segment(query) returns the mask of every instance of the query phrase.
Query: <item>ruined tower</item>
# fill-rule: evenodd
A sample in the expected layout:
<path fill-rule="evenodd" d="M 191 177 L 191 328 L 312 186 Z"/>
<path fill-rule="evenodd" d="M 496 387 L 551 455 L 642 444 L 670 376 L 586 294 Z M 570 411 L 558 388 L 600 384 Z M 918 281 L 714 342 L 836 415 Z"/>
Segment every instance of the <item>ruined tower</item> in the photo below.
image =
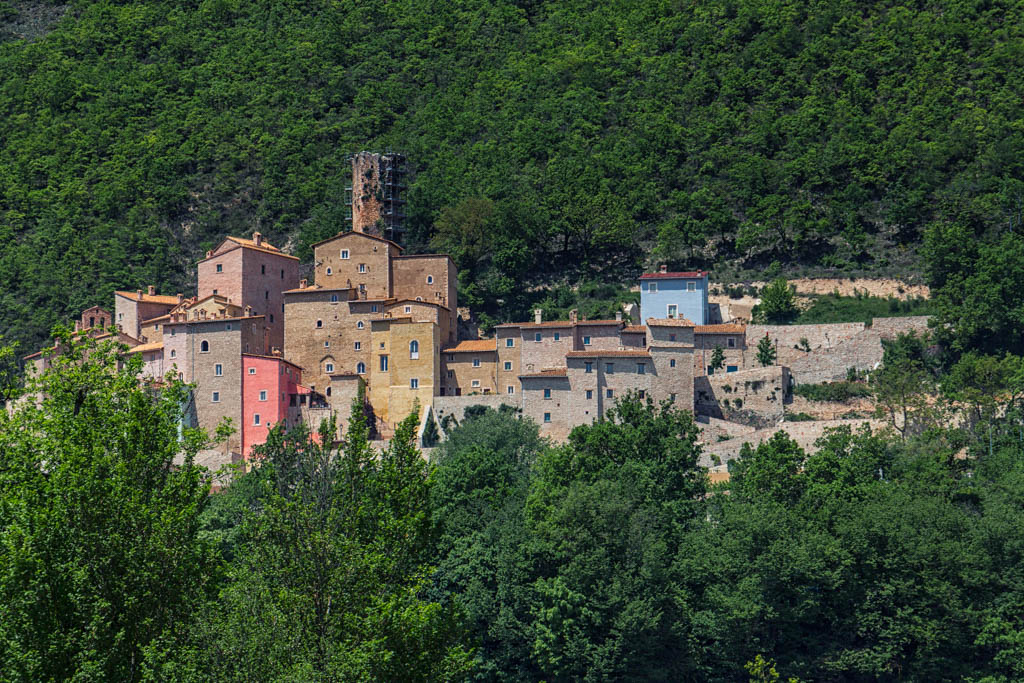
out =
<path fill-rule="evenodd" d="M 351 222 L 352 230 L 391 240 L 401 244 L 404 236 L 404 221 L 406 158 L 404 154 L 394 152 L 376 153 L 363 151 L 352 156 L 352 185 L 346 189 L 346 202 L 351 208 L 347 217 Z"/>

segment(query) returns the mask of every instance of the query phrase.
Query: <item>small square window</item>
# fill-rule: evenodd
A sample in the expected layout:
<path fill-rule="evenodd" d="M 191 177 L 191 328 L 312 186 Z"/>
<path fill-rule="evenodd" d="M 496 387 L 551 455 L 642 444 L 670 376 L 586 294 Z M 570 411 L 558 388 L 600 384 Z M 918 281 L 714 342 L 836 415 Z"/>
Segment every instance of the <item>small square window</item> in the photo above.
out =
<path fill-rule="evenodd" d="M 593 372 L 593 362 L 585 362 L 585 373 L 589 373 L 588 374 Z"/>
<path fill-rule="evenodd" d="M 696 283 L 692 281 L 688 282 L 687 283 L 687 291 L 691 291 L 691 292 L 696 290 Z"/>
<path fill-rule="evenodd" d="M 639 390 L 638 392 L 638 396 L 640 399 L 644 399 L 646 397 L 646 393 L 645 390 Z"/>
<path fill-rule="evenodd" d="M 366 273 L 366 265 L 364 264 L 359 264 L 358 272 L 361 273 Z"/>
<path fill-rule="evenodd" d="M 648 291 L 652 293 L 658 292 L 657 287 L 657 283 L 653 282 L 650 282 L 648 286 Z"/>
<path fill-rule="evenodd" d="M 358 351 L 361 350 L 361 342 L 359 341 L 355 341 L 354 344 L 354 350 Z"/>
<path fill-rule="evenodd" d="M 554 334 L 554 341 L 560 341 L 560 333 L 556 332 Z"/>
<path fill-rule="evenodd" d="M 330 297 L 330 302 L 333 303 L 337 303 L 338 301 L 338 295 L 333 293 Z"/>
<path fill-rule="evenodd" d="M 213 392 L 212 395 L 212 402 L 217 403 L 215 402 L 220 402 L 220 396 L 219 392 Z"/>
<path fill-rule="evenodd" d="M 449 362 L 453 362 L 455 361 L 455 357 L 454 354 L 449 354 L 448 356 L 448 360 Z"/>
<path fill-rule="evenodd" d="M 477 368 L 481 366 L 481 362 L 479 358 L 474 358 L 472 364 L 474 368 Z"/>
<path fill-rule="evenodd" d="M 410 381 L 410 388 L 413 389 L 418 389 L 419 387 L 418 378 L 411 378 Z"/>
<path fill-rule="evenodd" d="M 330 346 L 330 342 L 329 340 L 325 340 L 324 342 L 324 346 L 325 348 L 329 348 Z"/>
<path fill-rule="evenodd" d="M 216 272 L 218 273 L 222 273 L 223 271 L 223 265 L 221 264 L 216 264 Z"/>
<path fill-rule="evenodd" d="M 452 378 L 454 377 L 454 371 L 452 370 L 448 370 L 447 373 L 447 378 L 451 379 Z"/>
<path fill-rule="evenodd" d="M 606 363 L 606 365 L 605 372 L 610 374 L 614 372 L 614 364 L 612 363 Z"/>
<path fill-rule="evenodd" d="M 549 388 L 545 388 L 544 391 L 544 399 L 551 399 L 551 389 Z"/>
<path fill-rule="evenodd" d="M 610 399 L 613 398 L 613 390 L 611 389 L 607 389 L 606 392 L 606 398 Z"/>
<path fill-rule="evenodd" d="M 262 389 L 259 393 L 259 401 L 266 401 L 267 399 L 267 391 Z"/>
<path fill-rule="evenodd" d="M 316 322 L 316 328 L 322 328 L 323 326 L 323 321 L 318 319 Z"/>
<path fill-rule="evenodd" d="M 510 361 L 505 361 L 504 364 L 504 370 L 507 371 L 511 371 L 512 369 L 512 362 Z"/>
<path fill-rule="evenodd" d="M 669 337 L 669 341 L 674 342 L 676 341 L 676 335 L 674 334 L 670 334 Z"/>
<path fill-rule="evenodd" d="M 223 376 L 223 369 L 222 364 L 217 363 L 219 364 L 215 364 L 215 376 Z"/>
<path fill-rule="evenodd" d="M 588 400 L 592 400 L 593 396 L 593 390 L 588 389 L 587 391 L 586 389 L 586 399 Z"/>
<path fill-rule="evenodd" d="M 727 338 L 727 347 L 730 348 L 735 348 L 736 346 L 736 340 L 734 337 L 731 337 Z"/>
<path fill-rule="evenodd" d="M 226 331 L 230 331 L 234 328 L 233 327 L 231 323 L 227 323 L 225 327 Z"/>
<path fill-rule="evenodd" d="M 637 366 L 637 374 L 645 374 L 646 370 L 646 365 L 643 363 L 638 363 Z"/>
<path fill-rule="evenodd" d="M 512 385 L 508 385 L 507 388 L 507 393 L 510 395 L 514 394 L 514 386 Z"/>
<path fill-rule="evenodd" d="M 371 312 L 375 313 L 378 312 L 378 307 L 376 304 L 372 304 L 371 307 Z"/>
<path fill-rule="evenodd" d="M 510 348 L 514 347 L 514 339 L 512 338 L 507 338 L 506 341 L 506 348 Z"/>
<path fill-rule="evenodd" d="M 408 306 L 408 305 L 404 307 L 404 312 L 408 314 L 411 313 L 411 306 Z"/>
<path fill-rule="evenodd" d="M 343 259 L 349 259 L 349 250 L 345 249 L 344 249 L 340 251 L 340 258 Z"/>
<path fill-rule="evenodd" d="M 472 380 L 471 385 L 473 387 L 480 387 L 480 380 Z"/>
<path fill-rule="evenodd" d="M 550 423 L 551 421 L 551 413 L 547 412 L 545 412 L 543 418 L 545 423 Z"/>
<path fill-rule="evenodd" d="M 248 374 L 251 375 L 255 375 L 256 373 L 256 368 L 254 367 L 249 367 L 248 370 Z"/>
<path fill-rule="evenodd" d="M 591 337 L 589 336 L 584 336 L 583 339 L 583 344 L 586 345 L 591 345 Z"/>
<path fill-rule="evenodd" d="M 325 366 L 325 371 L 328 373 L 333 373 L 334 371 L 334 367 L 333 363 L 326 363 Z"/>
<path fill-rule="evenodd" d="M 542 334 L 540 332 L 536 332 L 534 338 L 535 342 L 540 342 L 542 338 Z"/>

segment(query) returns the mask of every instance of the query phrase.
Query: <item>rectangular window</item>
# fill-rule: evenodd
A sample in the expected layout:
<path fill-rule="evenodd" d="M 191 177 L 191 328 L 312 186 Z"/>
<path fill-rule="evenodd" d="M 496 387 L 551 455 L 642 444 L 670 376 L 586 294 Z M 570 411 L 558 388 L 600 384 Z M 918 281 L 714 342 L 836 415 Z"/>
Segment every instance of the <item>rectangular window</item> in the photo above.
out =
<path fill-rule="evenodd" d="M 687 291 L 691 291 L 691 292 L 696 290 L 696 283 L 692 281 L 688 281 L 690 282 L 687 282 Z"/>
<path fill-rule="evenodd" d="M 509 338 L 507 339 L 506 340 L 506 348 L 510 348 L 514 347 L 514 340 L 513 338 Z"/>
<path fill-rule="evenodd" d="M 674 342 L 676 341 L 676 335 L 674 334 L 670 334 L 669 337 L 669 341 Z"/>
<path fill-rule="evenodd" d="M 678 306 L 675 304 L 669 304 L 667 307 L 667 317 L 670 319 L 675 319 L 678 314 Z"/>
<path fill-rule="evenodd" d="M 513 395 L 514 393 L 514 386 L 510 385 L 508 385 L 507 388 L 507 392 L 509 395 Z"/>
<path fill-rule="evenodd" d="M 259 393 L 259 400 L 262 401 L 266 401 L 267 399 L 267 391 L 262 389 Z"/>
<path fill-rule="evenodd" d="M 592 400 L 593 396 L 593 390 L 588 389 L 587 391 L 586 389 L 586 399 L 588 400 Z"/>
<path fill-rule="evenodd" d="M 261 265 L 261 274 L 265 275 L 266 274 L 266 270 L 265 265 Z"/>
<path fill-rule="evenodd" d="M 221 264 L 216 264 L 216 272 L 218 273 L 222 273 L 223 271 L 223 265 Z"/>
<path fill-rule="evenodd" d="M 545 423 L 550 423 L 551 421 L 551 415 L 549 412 L 545 412 L 543 418 Z"/>
<path fill-rule="evenodd" d="M 727 338 L 727 347 L 730 348 L 735 348 L 736 346 L 736 340 L 734 337 L 731 337 Z"/>
<path fill-rule="evenodd" d="M 418 389 L 419 387 L 418 378 L 411 378 L 410 381 L 410 388 L 413 389 Z"/>
<path fill-rule="evenodd" d="M 480 380 L 472 380 L 471 385 L 473 387 L 480 387 Z"/>
<path fill-rule="evenodd" d="M 670 367 L 672 368 L 676 367 L 676 360 L 674 359 L 670 359 Z"/>
<path fill-rule="evenodd" d="M 274 314 L 270 314 L 269 319 L 270 317 L 270 323 L 274 323 Z"/>
<path fill-rule="evenodd" d="M 606 398 L 610 399 L 613 398 L 613 390 L 611 389 L 607 389 L 606 392 Z"/>
<path fill-rule="evenodd" d="M 260 414 L 256 413 L 255 413 L 253 417 L 253 424 L 257 426 L 261 424 L 261 418 Z"/>
<path fill-rule="evenodd" d="M 215 364 L 215 376 L 223 376 L 223 369 L 222 364 L 217 363 L 219 364 Z"/>
<path fill-rule="evenodd" d="M 669 395 L 670 401 L 674 402 L 676 398 L 676 394 L 674 393 L 670 393 Z"/>
<path fill-rule="evenodd" d="M 330 341 L 326 340 L 324 342 L 324 346 L 325 348 L 329 348 L 330 346 Z"/>
<path fill-rule="evenodd" d="M 554 341 L 560 341 L 560 333 L 556 332 L 554 334 Z"/>
<path fill-rule="evenodd" d="M 358 272 L 361 273 L 365 273 L 366 271 L 366 265 L 364 264 L 359 264 L 359 267 Z"/>
<path fill-rule="evenodd" d="M 349 250 L 345 249 L 344 249 L 340 251 L 340 258 L 343 259 L 349 259 Z"/>
<path fill-rule="evenodd" d="M 646 370 L 646 366 L 645 363 L 638 363 L 637 366 L 637 374 L 645 374 Z"/>
<path fill-rule="evenodd" d="M 651 281 L 648 285 L 648 292 L 653 293 L 657 292 L 657 283 Z"/>
<path fill-rule="evenodd" d="M 540 332 L 536 332 L 535 335 L 534 340 L 535 338 L 535 342 L 540 342 L 542 338 L 542 336 Z"/>
<path fill-rule="evenodd" d="M 354 344 L 354 350 L 358 351 L 361 350 L 361 342 L 359 341 L 355 341 Z"/>
<path fill-rule="evenodd" d="M 583 339 L 583 344 L 586 345 L 591 345 L 591 337 L 589 336 L 584 336 Z"/>
<path fill-rule="evenodd" d="M 544 399 L 551 399 L 551 389 L 549 388 L 545 388 L 544 391 Z"/>
<path fill-rule="evenodd" d="M 374 313 L 378 312 L 378 307 L 376 304 L 372 304 L 371 307 L 371 312 Z"/>
<path fill-rule="evenodd" d="M 472 364 L 474 368 L 478 368 L 481 366 L 481 362 L 479 358 L 474 358 Z"/>
<path fill-rule="evenodd" d="M 610 374 L 614 372 L 614 364 L 612 363 L 606 363 L 606 367 L 605 372 Z"/>
<path fill-rule="evenodd" d="M 380 372 L 388 372 L 388 355 L 381 355 L 379 362 Z"/>
<path fill-rule="evenodd" d="M 447 378 L 452 379 L 454 376 L 454 371 L 452 370 L 448 370 L 447 373 Z"/>
<path fill-rule="evenodd" d="M 728 365 L 726 368 L 727 373 L 736 372 L 738 371 L 738 367 L 734 365 Z"/>
<path fill-rule="evenodd" d="M 252 367 L 248 368 L 248 374 L 251 375 L 255 375 L 256 373 L 256 369 L 255 367 Z"/>
<path fill-rule="evenodd" d="M 638 396 L 640 399 L 644 399 L 646 396 L 646 392 L 643 390 L 639 390 L 638 392 Z"/>
<path fill-rule="evenodd" d="M 411 312 L 411 306 L 408 306 L 408 305 L 404 307 L 404 311 L 406 314 L 410 314 Z"/>
<path fill-rule="evenodd" d="M 585 373 L 589 373 L 588 374 L 593 372 L 593 362 L 585 362 Z"/>
<path fill-rule="evenodd" d="M 220 396 L 219 392 L 213 392 L 212 395 L 212 402 L 217 403 L 215 402 L 220 402 Z"/>
<path fill-rule="evenodd" d="M 326 363 L 325 366 L 325 371 L 328 373 L 333 373 L 334 371 L 334 367 L 333 363 Z"/>
<path fill-rule="evenodd" d="M 510 361 L 505 361 L 504 364 L 504 370 L 507 371 L 511 371 L 512 369 L 512 362 Z"/>

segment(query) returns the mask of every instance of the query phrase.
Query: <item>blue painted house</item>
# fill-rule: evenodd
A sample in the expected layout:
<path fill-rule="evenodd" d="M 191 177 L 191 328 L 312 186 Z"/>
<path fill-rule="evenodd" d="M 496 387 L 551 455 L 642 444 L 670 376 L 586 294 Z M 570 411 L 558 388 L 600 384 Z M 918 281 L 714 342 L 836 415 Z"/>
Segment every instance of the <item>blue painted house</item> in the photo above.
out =
<path fill-rule="evenodd" d="M 641 297 L 641 315 L 645 318 L 685 318 L 697 325 L 706 325 L 708 321 L 708 273 L 704 271 L 682 272 L 668 272 L 663 265 L 660 272 L 643 274 L 640 279 Z"/>

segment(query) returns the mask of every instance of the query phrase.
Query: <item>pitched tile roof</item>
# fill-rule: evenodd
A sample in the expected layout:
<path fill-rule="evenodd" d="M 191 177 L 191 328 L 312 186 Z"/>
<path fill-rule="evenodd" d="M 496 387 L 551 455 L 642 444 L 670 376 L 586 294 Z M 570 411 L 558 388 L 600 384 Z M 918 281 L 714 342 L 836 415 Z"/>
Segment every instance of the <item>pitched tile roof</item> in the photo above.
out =
<path fill-rule="evenodd" d="M 142 293 L 141 295 L 137 292 L 119 291 L 115 291 L 115 294 L 131 300 L 140 301 L 144 303 L 153 303 L 171 305 L 175 305 L 179 302 L 177 296 L 165 295 L 153 295 L 146 293 Z"/>
<path fill-rule="evenodd" d="M 696 334 L 743 334 L 746 328 L 744 325 L 727 323 L 725 324 L 719 324 L 696 326 L 695 331 Z"/>
<path fill-rule="evenodd" d="M 142 344 L 131 348 L 127 353 L 139 353 L 151 351 L 155 351 L 163 349 L 163 342 L 149 342 L 151 343 Z"/>
<path fill-rule="evenodd" d="M 557 368 L 555 369 L 547 369 L 537 372 L 518 375 L 521 378 L 550 378 L 567 377 L 567 368 Z"/>
<path fill-rule="evenodd" d="M 448 347 L 442 349 L 442 353 L 480 352 L 491 351 L 496 351 L 496 339 L 479 339 L 477 340 L 465 340 L 459 341 L 456 345 Z"/>
<path fill-rule="evenodd" d="M 334 236 L 310 245 L 313 248 L 327 243 L 339 238 L 351 235 L 359 235 L 365 238 L 387 243 L 395 247 L 400 251 L 404 251 L 404 248 L 400 245 L 390 240 L 354 230 L 349 230 L 338 233 Z"/>
<path fill-rule="evenodd" d="M 696 327 L 695 323 L 685 318 L 676 318 L 672 319 L 668 318 L 660 319 L 652 318 L 648 318 L 646 322 L 649 327 Z"/>
<path fill-rule="evenodd" d="M 708 271 L 686 271 L 684 272 L 668 272 L 646 273 L 640 277 L 641 280 L 650 279 L 664 279 L 693 278 L 702 278 L 708 275 Z"/>
<path fill-rule="evenodd" d="M 640 325 L 641 326 L 628 325 L 622 329 L 622 332 L 627 333 L 646 333 L 647 327 Z"/>

